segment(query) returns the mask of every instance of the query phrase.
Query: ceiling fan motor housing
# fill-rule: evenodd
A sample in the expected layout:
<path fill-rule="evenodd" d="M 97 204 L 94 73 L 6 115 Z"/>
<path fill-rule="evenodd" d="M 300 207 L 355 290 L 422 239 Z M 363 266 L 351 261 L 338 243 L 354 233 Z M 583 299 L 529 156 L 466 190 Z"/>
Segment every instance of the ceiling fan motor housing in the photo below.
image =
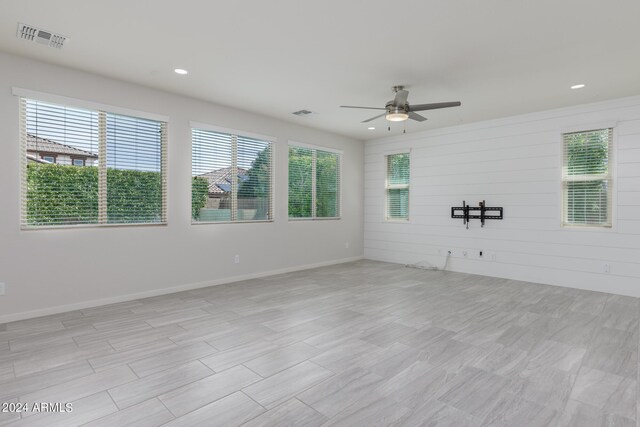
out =
<path fill-rule="evenodd" d="M 386 108 L 387 112 L 386 115 L 386 119 L 390 121 L 403 121 L 409 119 L 408 110 L 408 103 L 403 106 L 396 106 L 392 100 L 391 102 L 387 103 Z"/>
<path fill-rule="evenodd" d="M 389 101 L 385 106 L 388 113 L 406 113 L 408 110 L 408 103 L 403 106 L 398 106 L 394 105 L 394 101 Z"/>
<path fill-rule="evenodd" d="M 416 111 L 421 111 L 438 109 L 443 108 L 456 107 L 461 105 L 460 101 L 452 102 L 435 103 L 427 104 L 414 104 L 412 108 L 407 101 L 409 93 L 403 86 L 394 86 L 392 89 L 395 94 L 394 99 L 385 103 L 384 113 L 363 121 L 364 124 L 384 116 L 387 120 L 397 122 L 411 119 L 420 122 L 427 120 L 426 118 L 416 113 Z M 375 107 L 347 106 L 340 106 L 344 108 L 355 108 L 366 109 L 383 110 L 383 108 Z"/>

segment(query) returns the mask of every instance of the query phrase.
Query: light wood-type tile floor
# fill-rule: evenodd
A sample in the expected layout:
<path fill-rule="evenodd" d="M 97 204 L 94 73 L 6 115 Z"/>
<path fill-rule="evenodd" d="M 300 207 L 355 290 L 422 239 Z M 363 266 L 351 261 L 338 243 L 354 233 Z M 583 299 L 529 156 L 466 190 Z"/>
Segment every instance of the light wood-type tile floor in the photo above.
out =
<path fill-rule="evenodd" d="M 217 426 L 379 426 L 635 426 L 638 414 L 638 338 L 639 299 L 635 298 L 458 273 L 425 271 L 382 262 L 361 261 L 111 305 L 0 325 L 0 403 L 71 403 L 72 413 L 0 413 L 0 424 L 34 426 Z"/>

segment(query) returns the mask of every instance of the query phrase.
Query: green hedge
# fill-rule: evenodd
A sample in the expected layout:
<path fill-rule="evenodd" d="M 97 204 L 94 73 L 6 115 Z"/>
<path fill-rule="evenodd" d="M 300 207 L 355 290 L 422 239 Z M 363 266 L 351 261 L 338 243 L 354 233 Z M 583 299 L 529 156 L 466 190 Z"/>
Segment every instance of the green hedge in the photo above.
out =
<path fill-rule="evenodd" d="M 200 210 L 206 205 L 208 196 L 208 180 L 203 177 L 192 177 L 192 218 L 196 220 L 200 218 Z"/>
<path fill-rule="evenodd" d="M 98 222 L 98 167 L 84 167 L 30 163 L 27 167 L 27 221 L 29 225 L 50 225 L 89 224 Z M 108 169 L 107 174 L 107 223 L 151 223 L 161 221 L 162 205 L 162 184 L 160 172 Z"/>
<path fill-rule="evenodd" d="M 288 196 L 288 216 L 295 218 L 310 218 L 312 214 L 313 153 L 310 149 L 294 147 L 290 147 L 288 161 L 289 173 Z M 318 151 L 316 157 L 316 217 L 335 217 L 339 215 L 339 196 L 338 192 L 339 168 L 338 157 L 332 153 Z"/>
<path fill-rule="evenodd" d="M 98 223 L 98 171 L 96 167 L 73 167 L 69 166 L 29 163 L 27 167 L 27 221 L 29 225 L 49 225 Z"/>
<path fill-rule="evenodd" d="M 107 217 L 109 223 L 153 223 L 162 221 L 162 188 L 161 173 L 153 172 L 129 170 L 107 169 Z"/>

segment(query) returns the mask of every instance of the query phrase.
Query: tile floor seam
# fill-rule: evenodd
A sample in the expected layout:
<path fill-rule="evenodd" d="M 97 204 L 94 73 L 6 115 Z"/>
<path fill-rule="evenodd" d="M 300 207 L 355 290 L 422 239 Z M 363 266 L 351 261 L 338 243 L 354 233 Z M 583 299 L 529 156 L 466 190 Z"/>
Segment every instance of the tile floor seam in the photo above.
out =
<path fill-rule="evenodd" d="M 573 378 L 573 380 L 569 391 L 567 400 L 563 406 L 562 410 L 563 414 L 572 399 L 573 390 L 576 382 L 584 366 L 586 369 L 586 366 L 584 365 L 585 359 L 590 349 L 590 344 L 594 341 L 594 337 L 598 331 L 594 330 L 591 335 L 588 342 L 585 347 L 585 353 L 580 360 L 580 363 Z M 584 404 L 590 404 L 586 402 L 583 402 L 576 398 L 576 400 Z M 600 318 L 600 314 L 596 317 Z M 611 298 L 607 298 L 608 301 Z"/>
<path fill-rule="evenodd" d="M 170 409 L 160 397 L 163 394 L 169 393 L 189 384 L 185 384 L 185 385 L 175 388 L 159 395 L 154 397 L 161 402 L 174 418 L 174 420 L 179 420 L 182 418 L 186 417 L 190 414 L 199 410 L 207 406 L 215 403 L 236 393 L 241 393 L 264 409 L 266 413 L 269 410 L 262 405 L 261 405 L 245 393 L 241 389 L 230 392 L 212 401 L 206 403 L 201 406 L 195 408 L 178 416 Z M 260 414 L 256 415 L 259 416 Z"/>
<path fill-rule="evenodd" d="M 370 357 L 384 358 L 393 342 L 408 341 L 403 338 L 412 331 L 402 335 L 404 328 L 394 326 L 393 323 L 419 331 L 435 327 L 448 327 L 463 340 L 443 337 L 442 341 L 428 347 L 434 349 L 435 366 L 451 372 L 458 372 L 468 366 L 475 366 L 475 358 L 485 358 L 493 353 L 493 349 L 502 344 L 495 341 L 505 333 L 496 335 L 496 325 L 491 320 L 491 313 L 502 311 L 507 315 L 517 315 L 518 321 L 532 330 L 532 335 L 524 335 L 526 331 L 514 330 L 505 336 L 504 342 L 510 342 L 511 337 L 522 341 L 513 348 L 525 351 L 524 361 L 531 361 L 531 350 L 525 350 L 525 346 L 535 338 L 536 334 L 544 334 L 550 331 L 558 321 L 562 321 L 560 330 L 550 341 L 576 349 L 576 338 L 580 342 L 579 347 L 586 347 L 578 363 L 574 362 L 575 356 L 581 352 L 573 349 L 569 355 L 562 351 L 562 346 L 543 357 L 535 359 L 535 365 L 546 369 L 558 362 L 561 369 L 568 369 L 567 373 L 576 372 L 569 378 L 563 379 L 563 384 L 547 383 L 536 383 L 537 390 L 528 390 L 548 394 L 560 391 L 568 395 L 561 408 L 556 409 L 558 416 L 554 421 L 567 414 L 574 420 L 584 417 L 604 416 L 604 411 L 594 406 L 587 408 L 570 407 L 569 403 L 580 373 L 593 363 L 587 359 L 589 348 L 599 342 L 621 339 L 604 329 L 601 336 L 597 338 L 594 330 L 587 336 L 584 332 L 592 325 L 584 326 L 583 321 L 590 314 L 595 316 L 596 331 L 603 327 L 605 323 L 614 325 L 616 329 L 625 330 L 629 335 L 638 333 L 638 318 L 640 318 L 640 306 L 637 298 L 615 296 L 610 294 L 598 294 L 587 291 L 523 282 L 457 273 L 443 275 L 439 272 L 420 271 L 416 273 L 392 264 L 367 261 L 360 261 L 346 265 L 318 268 L 303 272 L 274 276 L 268 280 L 254 279 L 228 286 L 212 287 L 190 292 L 138 300 L 134 311 L 119 309 L 132 303 L 127 301 L 124 306 L 115 305 L 113 310 L 88 312 L 94 316 L 88 316 L 81 311 L 79 316 L 73 312 L 24 323 L 16 322 L 4 336 L 20 337 L 23 332 L 25 336 L 38 335 L 46 336 L 48 332 L 57 333 L 62 341 L 65 336 L 64 329 L 69 329 L 84 325 L 91 326 L 95 332 L 91 331 L 87 335 L 72 336 L 68 346 L 61 345 L 57 351 L 50 353 L 56 361 L 47 362 L 42 358 L 48 354 L 46 348 L 28 353 L 14 352 L 15 346 L 9 343 L 3 348 L 9 351 L 3 355 L 5 361 L 9 361 L 4 376 L 14 381 L 24 378 L 25 383 L 16 382 L 16 387 L 28 387 L 32 392 L 49 387 L 45 385 L 53 378 L 72 378 L 61 372 L 59 376 L 56 372 L 60 362 L 71 363 L 82 362 L 88 364 L 87 375 L 101 372 L 89 360 L 100 352 L 110 354 L 116 354 L 128 351 L 132 344 L 139 343 L 133 347 L 139 349 L 142 356 L 126 363 L 116 363 L 113 367 L 125 365 L 134 372 L 131 382 L 143 379 L 129 366 L 132 362 L 149 357 L 145 350 L 146 333 L 136 334 L 136 329 L 132 330 L 133 335 L 123 334 L 124 339 L 120 345 L 110 339 L 100 340 L 93 343 L 91 335 L 105 333 L 110 330 L 116 331 L 119 324 L 134 328 L 136 324 L 145 324 L 150 332 L 159 338 L 166 339 L 166 345 L 185 347 L 168 336 L 175 334 L 188 333 L 196 342 L 203 342 L 217 352 L 205 357 L 228 351 L 238 350 L 236 358 L 241 359 L 243 354 L 255 350 L 249 347 L 245 350 L 238 349 L 249 344 L 244 336 L 234 340 L 232 335 L 222 331 L 219 338 L 225 347 L 231 345 L 222 352 L 208 341 L 196 339 L 200 333 L 197 328 L 189 329 L 176 322 L 153 327 L 144 319 L 137 321 L 147 315 L 147 319 L 164 317 L 170 313 L 175 315 L 170 320 L 178 318 L 180 311 L 189 311 L 185 318 L 201 309 L 214 315 L 222 310 L 226 311 L 246 329 L 257 328 L 267 335 L 262 335 L 265 345 L 274 347 L 270 352 L 260 354 L 218 372 L 203 362 L 202 358 L 178 362 L 179 365 L 196 361 L 208 369 L 209 375 L 215 375 L 238 366 L 256 375 L 259 379 L 256 384 L 282 372 L 306 362 L 323 369 L 328 377 L 314 382 L 302 390 L 297 390 L 287 399 L 268 411 L 244 391 L 250 385 L 238 390 L 248 401 L 256 402 L 256 409 L 263 408 L 267 413 L 278 408 L 285 403 L 293 399 L 312 410 L 316 413 L 323 415 L 297 397 L 324 381 L 330 381 L 341 374 L 344 367 L 350 364 L 348 355 L 361 347 L 356 343 L 363 333 L 371 335 L 371 340 L 387 346 L 376 346 L 382 351 L 363 358 L 356 357 L 355 366 L 359 366 L 371 373 L 369 361 Z M 257 367 L 266 366 L 264 372 L 271 375 L 264 377 L 246 365 L 253 361 L 275 351 L 284 349 L 297 343 L 303 343 L 317 349 L 319 353 L 276 372 L 270 373 L 268 357 L 253 366 Z M 636 380 L 635 412 L 636 426 L 640 427 L 640 422 L 638 401 L 640 396 L 640 363 L 636 360 L 635 366 L 624 368 L 629 375 L 627 378 Z M 470 416 L 465 410 L 459 411 L 457 407 L 465 408 L 467 397 L 459 397 L 455 407 L 438 399 L 434 399 L 434 405 L 443 405 L 445 416 Z M 408 400 L 396 406 L 408 409 L 407 417 L 415 410 L 406 407 L 406 403 L 410 406 L 419 399 L 412 395 L 414 389 L 397 396 L 405 396 Z M 314 305 L 318 306 L 317 315 L 313 315 L 312 323 L 315 327 L 303 324 L 310 322 L 305 317 L 305 309 Z M 545 408 L 553 409 L 554 405 L 546 406 L 548 399 L 542 396 L 536 399 L 532 394 L 532 402 Z M 357 409 L 359 417 L 376 412 L 375 408 L 364 407 Z M 640 351 L 640 336 L 636 336 L 636 343 L 629 342 L 630 349 L 634 349 L 637 355 Z M 323 359 L 332 369 L 311 361 L 315 357 L 322 356 L 324 354 L 328 355 Z M 499 375 L 508 380 L 513 371 L 518 376 L 516 365 Z M 502 409 L 496 408 L 497 415 L 507 421 L 515 414 L 501 413 Z M 599 311 L 597 315 L 592 314 L 600 305 L 604 308 L 606 303 L 601 303 L 604 295 L 609 312 Z M 271 323 L 276 329 L 290 324 L 286 329 L 270 332 L 264 322 Z M 159 398 L 155 395 L 146 399 L 156 398 L 174 419 L 178 419 Z M 393 379 L 398 373 L 392 369 L 383 375 L 384 378 Z M 349 304 L 340 304 L 340 310 L 331 309 L 332 302 L 345 301 Z M 388 414 L 394 413 L 394 407 L 386 400 L 384 405 Z M 173 387 L 167 393 L 201 380 L 196 379 L 188 383 Z M 342 414 L 326 421 L 339 422 L 341 418 L 350 414 Z M 473 323 L 486 322 L 486 328 L 472 327 Z M 580 336 L 570 336 L 570 328 L 576 328 Z M 214 413 L 229 406 L 221 405 L 211 409 Z M 79 342 L 95 344 L 95 350 L 88 346 L 80 346 Z M 276 392 L 284 395 L 288 385 L 282 382 L 283 390 Z M 494 369 L 487 365 L 481 370 L 492 373 Z M 168 372 L 177 365 L 172 365 L 158 372 Z M 410 348 L 418 349 L 420 342 L 417 340 Z M 32 372 L 28 371 L 38 366 L 46 369 Z M 419 415 L 430 417 L 433 413 L 426 411 Z M 111 401 L 115 404 L 111 391 L 106 390 Z M 18 367 L 25 376 L 16 377 Z M 334 385 L 341 391 L 343 387 L 337 381 Z M 207 326 L 207 321 L 192 324 Z M 627 406 L 630 415 L 632 407 L 630 400 Z M 280 310 L 282 315 L 274 315 L 274 310 Z M 355 318 L 346 312 L 359 313 Z M 72 359 L 76 354 L 86 358 Z M 276 360 L 273 366 L 280 366 L 281 362 Z M 320 348 L 308 341 L 320 343 Z M 524 407 L 529 409 L 534 407 L 523 403 Z M 204 306 L 198 300 L 207 302 L 208 306 Z M 265 346 L 255 344 L 256 350 Z M 581 396 L 575 403 L 582 401 L 585 396 Z M 354 402 L 364 403 L 361 397 Z M 478 384 L 483 390 L 483 379 Z M 6 330 L 6 326 L 0 325 L 0 330 Z M 67 351 L 71 353 L 68 358 L 64 358 Z M 40 380 L 43 387 L 36 388 Z M 344 327 L 352 322 L 354 327 Z M 144 393 L 152 392 L 142 387 Z M 628 389 L 629 396 L 633 393 L 632 389 Z M 99 323 L 105 326 L 98 330 Z M 289 341 L 288 334 L 295 339 Z M 20 348 L 25 344 L 32 344 L 20 342 Z M 231 395 L 228 394 L 211 403 Z M 88 357 L 83 354 L 89 355 L 93 351 L 94 355 Z M 46 374 L 40 379 L 39 373 Z M 631 369 L 636 369 L 636 374 L 632 373 Z M 243 316 L 250 320 L 242 321 Z M 225 356 L 218 359 L 224 362 Z M 571 307 L 562 309 L 566 304 Z M 292 320 L 287 323 L 287 316 Z M 460 352 L 460 357 L 453 357 Z M 353 335 L 357 330 L 361 333 Z M 612 369 L 620 369 L 614 365 Z M 595 422 L 596 418 L 588 418 Z M 612 414 L 605 416 L 617 417 Z M 163 379 L 161 374 L 157 379 Z M 117 404 L 116 409 L 121 410 Z M 317 323 L 314 319 L 320 319 Z"/>
<path fill-rule="evenodd" d="M 269 376 L 265 377 L 260 374 L 244 364 L 245 362 L 243 363 L 235 366 L 242 366 L 247 369 L 259 376 L 261 377 L 261 380 L 255 382 L 263 381 L 262 380 L 269 378 Z M 283 371 L 279 371 L 273 374 L 271 375 L 274 375 Z M 225 371 L 221 371 L 219 372 L 223 372 Z M 231 369 L 233 368 L 228 368 Z"/>
<path fill-rule="evenodd" d="M 170 420 L 165 421 L 167 422 L 162 423 L 162 425 L 167 424 L 179 418 L 175 416 L 175 415 L 166 405 L 157 395 L 156 397 L 152 398 L 158 400 L 162 406 L 166 409 L 171 416 L 173 418 Z"/>
<path fill-rule="evenodd" d="M 258 402 L 246 393 L 244 392 L 244 388 L 229 394 L 232 394 L 238 392 L 242 393 L 244 395 L 251 400 L 257 404 L 265 410 L 265 412 L 269 411 L 270 410 L 263 405 Z M 282 402 L 281 404 L 282 404 L 286 402 Z M 281 405 L 277 405 L 276 407 L 277 407 Z M 274 409 L 276 408 L 271 408 Z"/>

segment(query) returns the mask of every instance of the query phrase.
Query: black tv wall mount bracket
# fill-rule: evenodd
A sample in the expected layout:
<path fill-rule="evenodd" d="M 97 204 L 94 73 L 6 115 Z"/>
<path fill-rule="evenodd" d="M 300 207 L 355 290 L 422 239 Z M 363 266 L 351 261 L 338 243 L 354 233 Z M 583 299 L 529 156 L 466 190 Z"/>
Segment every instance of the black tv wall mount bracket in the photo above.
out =
<path fill-rule="evenodd" d="M 503 207 L 487 207 L 484 200 L 480 202 L 478 207 L 470 207 L 464 200 L 461 207 L 451 207 L 451 218 L 463 219 L 463 223 L 468 230 L 469 226 L 470 219 L 480 219 L 481 223 L 481 227 L 484 227 L 485 221 L 489 219 L 498 220 L 503 220 Z M 471 212 L 479 212 L 479 214 L 471 214 Z"/>

